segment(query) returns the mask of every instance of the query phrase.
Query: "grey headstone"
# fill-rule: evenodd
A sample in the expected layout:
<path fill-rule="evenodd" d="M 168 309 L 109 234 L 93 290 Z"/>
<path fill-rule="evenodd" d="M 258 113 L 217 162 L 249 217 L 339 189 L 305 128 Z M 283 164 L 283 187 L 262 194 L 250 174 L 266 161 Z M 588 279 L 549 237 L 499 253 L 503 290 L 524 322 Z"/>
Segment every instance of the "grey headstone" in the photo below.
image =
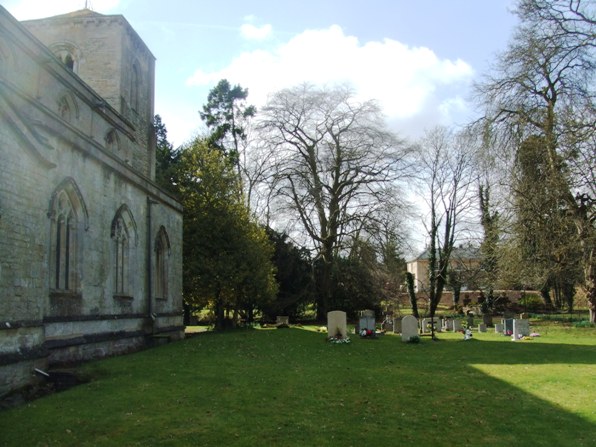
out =
<path fill-rule="evenodd" d="M 503 319 L 502 322 L 504 326 L 504 334 L 509 335 L 513 334 L 513 319 Z"/>
<path fill-rule="evenodd" d="M 396 334 L 401 333 L 402 329 L 402 318 L 400 317 L 398 318 L 394 318 L 393 321 L 393 332 Z"/>
<path fill-rule="evenodd" d="M 453 332 L 457 332 L 461 330 L 462 329 L 462 325 L 461 320 L 457 319 L 456 319 L 454 320 L 453 321 Z"/>
<path fill-rule="evenodd" d="M 530 336 L 529 320 L 525 319 L 513 319 L 513 324 L 512 339 L 517 340 L 519 336 Z"/>
<path fill-rule="evenodd" d="M 478 325 L 478 332 L 487 332 L 487 328 L 486 324 L 482 323 Z"/>
<path fill-rule="evenodd" d="M 453 320 L 448 318 L 448 319 L 443 320 L 443 330 L 446 331 L 452 331 L 453 329 Z"/>

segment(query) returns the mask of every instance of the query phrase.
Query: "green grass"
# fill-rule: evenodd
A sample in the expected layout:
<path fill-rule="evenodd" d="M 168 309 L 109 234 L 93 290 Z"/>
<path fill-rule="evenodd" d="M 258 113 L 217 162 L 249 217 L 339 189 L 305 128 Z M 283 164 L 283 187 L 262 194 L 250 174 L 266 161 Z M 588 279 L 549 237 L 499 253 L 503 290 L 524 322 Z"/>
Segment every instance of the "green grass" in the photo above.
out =
<path fill-rule="evenodd" d="M 535 328 L 543 335 L 531 341 L 514 342 L 494 333 L 474 334 L 474 340 L 463 342 L 461 334 L 441 334 L 439 343 L 423 338 L 421 344 L 403 344 L 398 336 L 387 335 L 375 340 L 362 340 L 353 336 L 351 345 L 327 344 L 324 334 L 304 329 L 239 330 L 226 333 L 207 332 L 186 340 L 131 355 L 86 364 L 83 371 L 95 377 L 91 382 L 0 413 L 0 446 L 129 446 L 194 445 L 219 446 L 370 446 L 374 445 L 425 446 L 477 445 L 482 446 L 596 446 L 596 329 L 549 326 Z"/>

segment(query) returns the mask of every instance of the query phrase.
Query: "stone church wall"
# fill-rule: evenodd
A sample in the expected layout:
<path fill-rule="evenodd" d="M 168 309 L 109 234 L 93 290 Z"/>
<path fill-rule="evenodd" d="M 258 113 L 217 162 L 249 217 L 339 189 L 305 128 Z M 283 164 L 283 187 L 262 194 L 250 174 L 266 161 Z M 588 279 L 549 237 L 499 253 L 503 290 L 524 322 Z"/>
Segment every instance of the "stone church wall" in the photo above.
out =
<path fill-rule="evenodd" d="M 139 129 L 53 56 L 52 52 L 33 37 L 0 6 L 0 395 L 34 380 L 34 369 L 128 352 L 147 346 L 152 336 L 164 334 L 174 338 L 183 337 L 182 310 L 182 211 L 180 204 L 153 183 L 149 166 L 153 150 L 147 140 L 136 138 Z M 105 138 L 111 131 L 116 141 Z"/>

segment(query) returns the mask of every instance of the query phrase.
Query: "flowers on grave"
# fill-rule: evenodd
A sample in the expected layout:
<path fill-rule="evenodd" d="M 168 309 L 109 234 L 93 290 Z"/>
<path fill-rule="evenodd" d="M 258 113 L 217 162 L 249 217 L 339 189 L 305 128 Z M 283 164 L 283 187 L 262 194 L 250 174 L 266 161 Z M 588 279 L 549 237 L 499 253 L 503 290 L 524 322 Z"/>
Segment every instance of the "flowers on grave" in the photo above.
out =
<path fill-rule="evenodd" d="M 328 342 L 336 344 L 347 344 L 351 342 L 350 338 L 346 335 L 344 336 L 341 331 L 339 327 L 335 330 L 335 335 L 331 336 L 330 335 L 327 339 Z"/>
<path fill-rule="evenodd" d="M 338 334 L 338 335 L 330 337 L 328 337 L 327 341 L 334 344 L 349 344 L 351 341 L 349 337 Z"/>
<path fill-rule="evenodd" d="M 360 338 L 376 338 L 376 334 L 375 330 L 366 328 L 364 328 L 359 331 Z"/>

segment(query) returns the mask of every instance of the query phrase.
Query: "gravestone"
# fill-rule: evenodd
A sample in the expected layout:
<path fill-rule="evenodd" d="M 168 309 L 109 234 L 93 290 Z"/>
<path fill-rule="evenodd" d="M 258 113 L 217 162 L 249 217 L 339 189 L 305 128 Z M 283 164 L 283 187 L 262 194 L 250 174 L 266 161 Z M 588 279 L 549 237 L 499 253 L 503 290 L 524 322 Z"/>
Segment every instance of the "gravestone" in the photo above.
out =
<path fill-rule="evenodd" d="M 443 319 L 443 323 L 442 327 L 444 331 L 452 331 L 453 329 L 453 320 L 448 318 L 444 320 Z"/>
<path fill-rule="evenodd" d="M 382 323 L 381 328 L 385 331 L 393 331 L 393 319 L 386 317 Z"/>
<path fill-rule="evenodd" d="M 529 319 L 513 319 L 513 326 L 512 337 L 515 341 L 521 336 L 530 336 Z"/>
<path fill-rule="evenodd" d="M 281 325 L 289 325 L 289 316 L 277 316 L 276 319 L 276 324 Z"/>
<path fill-rule="evenodd" d="M 408 342 L 412 336 L 418 336 L 418 321 L 413 315 L 408 315 L 403 317 L 402 322 L 401 320 L 402 329 L 401 333 L 402 341 Z"/>
<path fill-rule="evenodd" d="M 430 329 L 431 322 L 431 318 L 423 318 L 421 324 L 421 333 L 431 333 L 431 327 Z M 436 317 L 432 319 L 432 324 L 434 324 L 435 331 L 437 330 L 439 319 Z"/>
<path fill-rule="evenodd" d="M 461 320 L 457 319 L 453 320 L 453 325 L 452 323 L 453 328 L 453 332 L 456 332 L 461 331 L 462 327 L 462 325 Z"/>
<path fill-rule="evenodd" d="M 487 328 L 486 324 L 482 323 L 481 322 L 478 326 L 478 330 L 479 334 L 481 332 L 487 332 Z"/>
<path fill-rule="evenodd" d="M 343 338 L 347 337 L 347 325 L 346 312 L 337 310 L 328 312 L 327 317 L 327 329 L 329 337 L 341 336 Z"/>
<path fill-rule="evenodd" d="M 503 328 L 503 333 L 506 335 L 511 335 L 513 332 L 513 319 L 504 319 L 502 320 Z"/>
<path fill-rule="evenodd" d="M 499 333 L 503 334 L 504 329 L 504 325 L 502 323 L 499 323 L 495 324 L 495 333 Z"/>
<path fill-rule="evenodd" d="M 373 310 L 364 310 L 359 312 L 359 314 L 358 333 L 364 329 L 375 331 L 376 329 L 375 314 Z"/>
<path fill-rule="evenodd" d="M 393 319 L 393 332 L 396 334 L 401 333 L 402 329 L 402 318 L 400 317 Z"/>

